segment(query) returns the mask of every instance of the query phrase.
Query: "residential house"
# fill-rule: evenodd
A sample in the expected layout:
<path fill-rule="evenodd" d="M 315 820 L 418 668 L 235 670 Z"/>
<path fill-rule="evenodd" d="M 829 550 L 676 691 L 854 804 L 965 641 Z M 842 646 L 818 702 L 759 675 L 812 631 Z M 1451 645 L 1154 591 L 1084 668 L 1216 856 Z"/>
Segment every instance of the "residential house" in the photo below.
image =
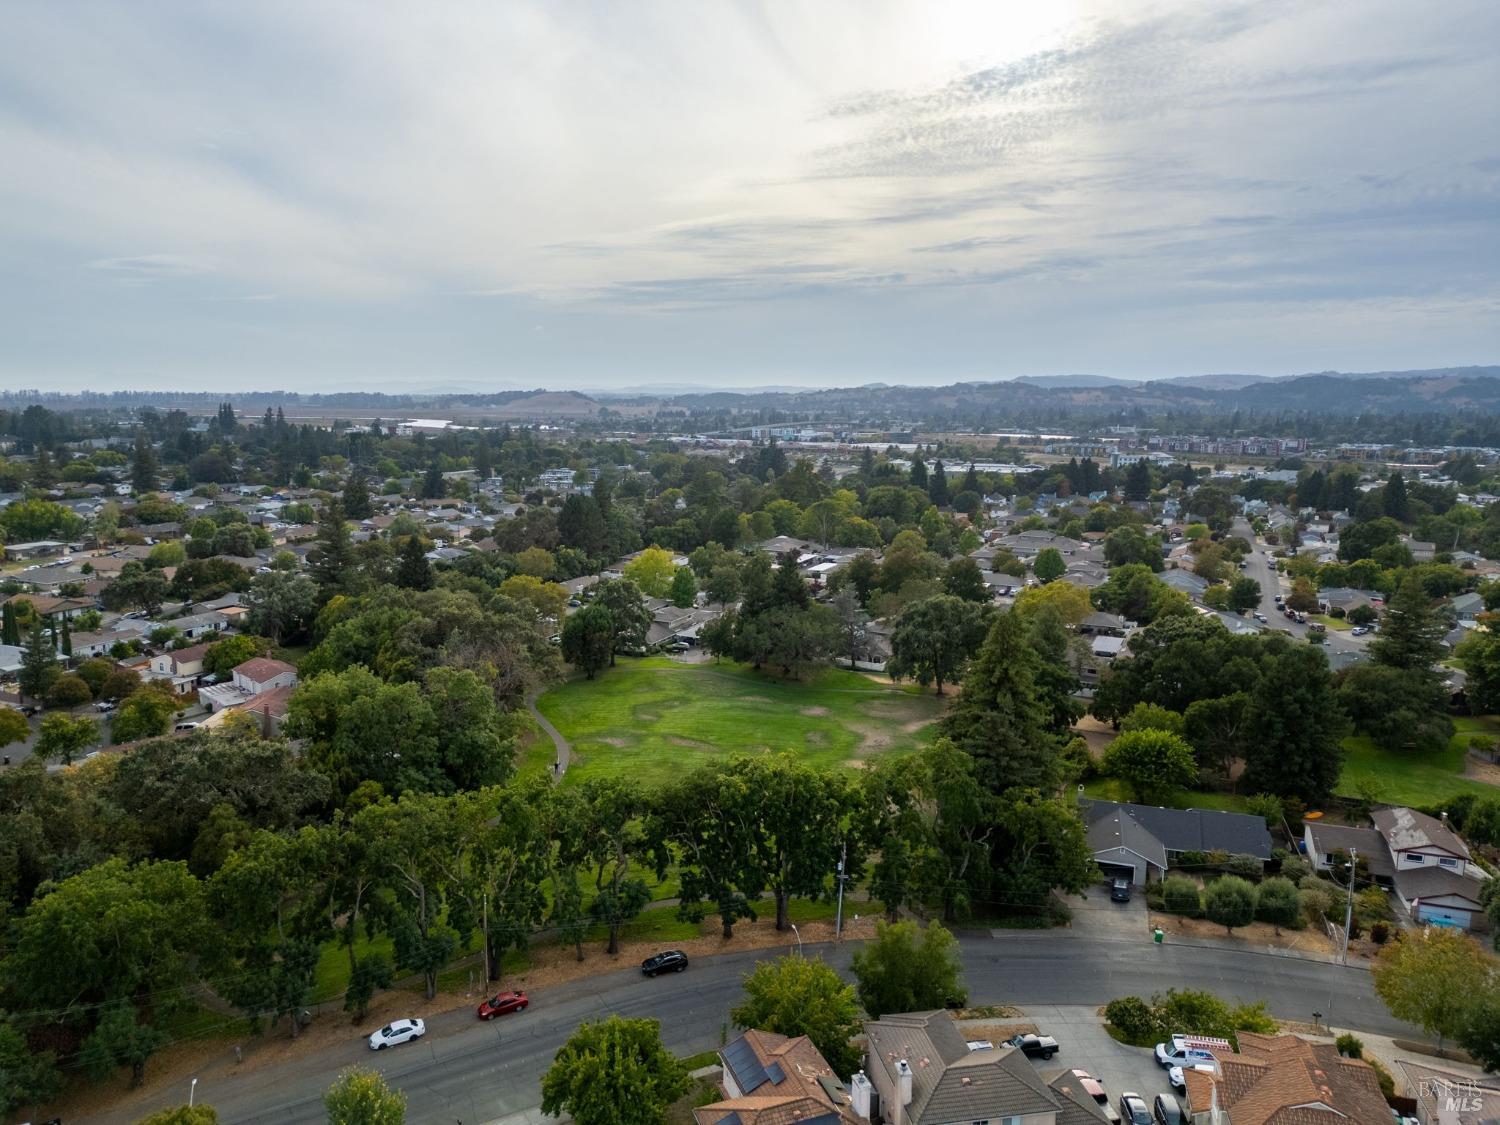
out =
<path fill-rule="evenodd" d="M 4 545 L 4 555 L 7 560 L 20 560 L 61 555 L 68 551 L 69 544 L 59 541 L 45 540 Z"/>
<path fill-rule="evenodd" d="M 1342 587 L 1330 587 L 1319 592 L 1318 596 L 1320 607 L 1325 613 L 1337 609 L 1342 610 L 1345 614 L 1361 605 L 1379 609 L 1383 604 L 1383 597 L 1379 592 Z"/>
<path fill-rule="evenodd" d="M 1163 583 L 1195 600 L 1201 600 L 1203 593 L 1209 587 L 1209 582 L 1196 573 L 1182 569 L 1170 569 L 1157 576 Z"/>
<path fill-rule="evenodd" d="M 290 689 L 298 683 L 296 667 L 283 661 L 265 657 L 258 657 L 244 662 L 233 669 L 229 681 L 204 687 L 199 693 L 200 699 L 212 712 L 243 705 L 264 694 L 283 687 Z"/>
<path fill-rule="evenodd" d="M 203 659 L 209 646 L 207 642 L 150 657 L 148 675 L 151 679 L 169 681 L 175 693 L 182 695 L 193 691 L 199 678 L 203 673 Z"/>
<path fill-rule="evenodd" d="M 169 626 L 176 629 L 184 636 L 195 639 L 224 631 L 229 625 L 229 618 L 217 611 L 209 611 L 169 620 L 156 622 L 156 624 Z"/>
<path fill-rule="evenodd" d="M 32 610 L 43 618 L 54 623 L 61 618 L 74 618 L 94 608 L 94 603 L 86 599 L 21 593 L 2 600 L 0 605 L 26 602 L 30 603 Z"/>
<path fill-rule="evenodd" d="M 1215 810 L 1191 809 L 1183 810 L 1105 801 L 1090 801 L 1084 809 L 1089 841 L 1096 861 L 1108 873 L 1128 874 L 1134 882 L 1143 884 L 1159 877 L 1185 852 L 1219 852 L 1252 856 L 1264 862 L 1272 859 L 1271 840 L 1263 817 Z"/>
<path fill-rule="evenodd" d="M 792 1037 L 751 1029 L 720 1049 L 722 1099 L 693 1109 L 696 1125 L 786 1125 L 793 1122 L 817 1122 L 821 1125 L 860 1125 L 861 1121 L 842 1082 L 807 1036 Z"/>
<path fill-rule="evenodd" d="M 1363 1060 L 1344 1057 L 1332 1043 L 1317 1043 L 1292 1035 L 1267 1036 L 1244 1031 L 1238 1033 L 1239 1052 L 1219 1054 L 1215 1070 L 1186 1070 L 1188 1112 L 1194 1119 L 1234 1125 L 1377 1125 L 1394 1120 L 1373 1068 Z"/>
<path fill-rule="evenodd" d="M 1436 1067 L 1399 1058 L 1397 1062 L 1406 1090 L 1416 1099 L 1416 1118 L 1423 1125 L 1491 1125 L 1500 1120 L 1500 1078 L 1491 1075 L 1477 1076 Z"/>
<path fill-rule="evenodd" d="M 1077 632 L 1083 635 L 1091 635 L 1115 637 L 1125 637 L 1134 627 L 1133 623 L 1125 620 L 1122 616 L 1101 611 L 1094 611 L 1084 618 L 1077 627 Z"/>
<path fill-rule="evenodd" d="M 1487 929 L 1488 923 L 1479 900 L 1486 874 L 1473 862 L 1466 844 L 1447 824 L 1445 815 L 1441 820 L 1405 807 L 1379 809 L 1372 814 L 1372 828 L 1325 825 L 1312 821 L 1304 821 L 1304 847 L 1308 860 L 1318 871 L 1331 869 L 1336 853 L 1353 851 L 1367 864 L 1371 880 L 1394 891 L 1415 922 L 1467 929 Z"/>
<path fill-rule="evenodd" d="M 972 1051 L 950 1015 L 945 1010 L 888 1015 L 866 1024 L 866 1069 L 850 1081 L 855 1106 L 868 1103 L 870 1120 L 882 1120 L 888 1125 L 950 1125 L 988 1122 L 992 1125 L 1058 1125 L 1065 1100 L 1041 1079 L 1038 1071 L 1019 1049 L 1006 1047 Z"/>

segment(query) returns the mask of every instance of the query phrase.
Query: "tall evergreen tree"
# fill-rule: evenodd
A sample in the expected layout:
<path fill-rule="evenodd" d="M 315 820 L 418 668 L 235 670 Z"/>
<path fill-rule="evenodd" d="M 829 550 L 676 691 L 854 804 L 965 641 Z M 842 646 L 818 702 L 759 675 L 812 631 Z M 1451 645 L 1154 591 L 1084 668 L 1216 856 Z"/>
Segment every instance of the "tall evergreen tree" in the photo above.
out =
<path fill-rule="evenodd" d="M 421 490 L 422 499 L 442 499 L 446 494 L 446 485 L 439 463 L 434 459 L 423 478 Z"/>
<path fill-rule="evenodd" d="M 797 555 L 795 551 L 788 551 L 782 555 L 777 567 L 773 583 L 773 600 L 775 605 L 792 607 L 798 609 L 806 609 L 810 603 L 810 595 L 807 584 L 803 578 L 797 562 Z"/>
<path fill-rule="evenodd" d="M 1129 501 L 1142 501 L 1149 498 L 1152 485 L 1152 477 L 1149 464 L 1144 461 L 1136 461 L 1127 467 L 1125 478 L 1124 493 L 1125 499 Z"/>
<path fill-rule="evenodd" d="M 982 487 L 974 464 L 972 461 L 968 468 L 959 491 L 964 492 L 973 492 L 977 494 L 982 494 Z"/>
<path fill-rule="evenodd" d="M 1244 734 L 1245 758 L 1244 791 L 1297 797 L 1313 804 L 1326 799 L 1340 776 L 1343 753 L 1340 741 L 1348 730 L 1348 723 L 1337 696 L 1322 652 L 1317 647 L 1271 644 L 1259 681 L 1250 695 Z"/>
<path fill-rule="evenodd" d="M 362 470 L 355 469 L 351 474 L 342 493 L 342 500 L 346 517 L 356 521 L 370 518 L 373 513 L 373 508 L 367 481 Z"/>
<path fill-rule="evenodd" d="M 138 496 L 155 490 L 159 483 L 159 469 L 157 459 L 150 440 L 143 434 L 135 439 L 132 464 L 132 488 Z"/>
<path fill-rule="evenodd" d="M 33 617 L 22 652 L 22 665 L 18 675 L 19 687 L 22 695 L 38 699 L 44 694 L 56 674 L 56 664 L 53 647 L 46 634 L 41 615 L 36 613 Z"/>
<path fill-rule="evenodd" d="M 1382 493 L 1383 514 L 1404 523 L 1409 518 L 1409 507 L 1408 496 L 1404 478 L 1399 470 L 1392 472 Z"/>
<path fill-rule="evenodd" d="M 910 483 L 915 487 L 925 490 L 928 486 L 928 474 L 927 467 L 922 458 L 920 451 L 916 451 L 913 455 L 910 471 Z"/>
<path fill-rule="evenodd" d="M 66 657 L 72 657 L 73 649 L 69 620 L 65 615 L 62 620 L 62 628 L 60 644 L 62 654 Z"/>
<path fill-rule="evenodd" d="M 14 605 L 7 601 L 0 611 L 0 643 L 18 648 L 21 643 L 21 636 L 19 624 Z"/>
<path fill-rule="evenodd" d="M 433 584 L 433 573 L 421 539 L 416 535 L 410 535 L 403 546 L 395 574 L 396 585 L 405 588 L 417 590 L 429 590 Z"/>
<path fill-rule="evenodd" d="M 319 517 L 317 541 L 307 557 L 307 570 L 327 596 L 347 588 L 354 573 L 355 555 L 342 503 L 338 498 L 331 498 L 324 507 Z"/>
<path fill-rule="evenodd" d="M 1037 688 L 1038 657 L 1032 645 L 1027 625 L 1017 613 L 1005 613 L 996 618 L 976 658 L 972 662 L 957 701 L 942 722 L 941 731 L 975 759 L 977 779 L 996 795 L 1012 788 L 1035 788 L 1050 794 L 1059 782 L 1059 741 L 1052 732 L 1049 705 Z"/>
<path fill-rule="evenodd" d="M 946 508 L 950 500 L 945 466 L 941 459 L 935 461 L 931 475 L 928 489 L 929 497 L 934 505 L 940 508 Z"/>
<path fill-rule="evenodd" d="M 1399 669 L 1426 672 L 1433 676 L 1440 676 L 1434 667 L 1443 655 L 1442 641 L 1446 628 L 1433 603 L 1424 590 L 1418 576 L 1410 573 L 1402 582 L 1388 604 L 1379 634 L 1370 646 L 1370 656 L 1374 662 Z"/>
<path fill-rule="evenodd" d="M 598 557 L 605 547 L 608 531 L 604 518 L 597 501 L 592 497 L 574 493 L 565 500 L 557 521 L 559 539 L 563 545 L 580 550 L 590 557 Z"/>

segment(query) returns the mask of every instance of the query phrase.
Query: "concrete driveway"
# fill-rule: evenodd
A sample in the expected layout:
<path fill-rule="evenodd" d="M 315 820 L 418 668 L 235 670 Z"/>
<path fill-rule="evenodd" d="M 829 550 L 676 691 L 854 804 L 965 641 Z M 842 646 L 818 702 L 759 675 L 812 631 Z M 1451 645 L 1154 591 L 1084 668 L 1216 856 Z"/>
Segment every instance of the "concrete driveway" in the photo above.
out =
<path fill-rule="evenodd" d="M 1126 942 L 1147 942 L 1151 941 L 1144 892 L 1140 887 L 1133 888 L 1129 903 L 1116 903 L 1111 901 L 1108 887 L 1101 883 L 1090 887 L 1086 898 L 1070 897 L 1065 900 L 1072 912 L 1071 928 L 1081 935 L 1098 940 Z"/>
<path fill-rule="evenodd" d="M 1150 1050 L 1125 1046 L 1112 1039 L 1105 1030 L 1102 1019 L 1093 1007 L 1028 1005 L 1025 1011 L 1043 1033 L 1054 1036 L 1059 1042 L 1061 1052 L 1050 1061 L 1032 1060 L 1044 1080 L 1049 1081 L 1065 1070 L 1082 1069 L 1101 1082 L 1110 1096 L 1110 1105 L 1118 1111 L 1119 1097 L 1124 1092 L 1136 1092 L 1150 1107 L 1156 1094 L 1172 1094 L 1166 1071 L 1157 1065 Z"/>

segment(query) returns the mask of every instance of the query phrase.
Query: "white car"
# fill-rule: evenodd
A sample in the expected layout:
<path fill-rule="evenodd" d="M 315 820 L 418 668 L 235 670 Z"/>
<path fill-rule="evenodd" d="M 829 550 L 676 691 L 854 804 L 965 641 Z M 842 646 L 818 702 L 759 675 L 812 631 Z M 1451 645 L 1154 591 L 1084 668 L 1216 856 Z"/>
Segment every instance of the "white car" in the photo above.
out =
<path fill-rule="evenodd" d="M 1185 1068 L 1179 1065 L 1168 1067 L 1169 1083 L 1174 1090 L 1181 1092 L 1186 1090 L 1186 1085 L 1184 1072 Z M 1201 1062 L 1194 1065 L 1192 1069 L 1206 1073 L 1216 1073 L 1216 1066 Z"/>
<path fill-rule="evenodd" d="M 370 1049 L 379 1050 L 420 1038 L 425 1035 L 425 1022 L 418 1018 L 396 1020 L 370 1035 L 368 1040 Z"/>

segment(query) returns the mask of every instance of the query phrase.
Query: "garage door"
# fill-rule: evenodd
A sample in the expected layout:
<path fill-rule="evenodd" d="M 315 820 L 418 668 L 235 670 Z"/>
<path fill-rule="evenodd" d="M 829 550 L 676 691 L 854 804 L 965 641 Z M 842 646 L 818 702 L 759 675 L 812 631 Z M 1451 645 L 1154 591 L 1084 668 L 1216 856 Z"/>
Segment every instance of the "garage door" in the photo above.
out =
<path fill-rule="evenodd" d="M 1418 912 L 1418 920 L 1428 924 L 1444 927 L 1467 929 L 1470 924 L 1470 913 L 1466 911 L 1439 907 L 1421 906 Z"/>

